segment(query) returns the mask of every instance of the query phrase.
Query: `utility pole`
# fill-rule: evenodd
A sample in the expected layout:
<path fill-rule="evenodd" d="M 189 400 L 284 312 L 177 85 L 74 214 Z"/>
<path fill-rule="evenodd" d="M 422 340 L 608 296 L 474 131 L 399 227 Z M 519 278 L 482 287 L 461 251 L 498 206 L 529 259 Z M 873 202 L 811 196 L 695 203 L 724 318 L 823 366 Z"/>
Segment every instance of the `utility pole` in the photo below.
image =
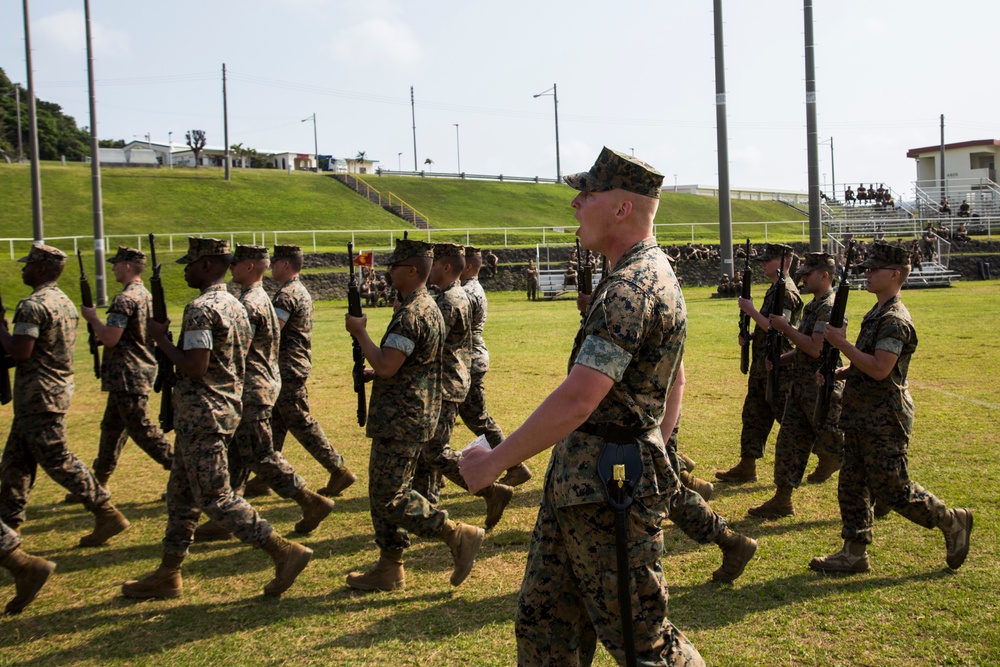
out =
<path fill-rule="evenodd" d="M 806 80 L 807 144 L 810 245 L 810 252 L 822 251 L 823 241 L 821 217 L 817 130 L 815 67 L 812 0 L 804 0 L 805 56 Z"/>
<path fill-rule="evenodd" d="M 942 199 L 947 197 L 945 159 L 945 129 L 944 114 L 940 114 L 940 167 L 939 171 L 940 175 L 940 181 L 941 197 Z"/>
<path fill-rule="evenodd" d="M 319 162 L 318 145 L 316 125 L 316 116 L 315 111 L 311 116 L 304 119 L 303 118 L 301 122 L 312 120 L 314 127 L 314 148 L 316 160 L 316 173 L 319 173 Z"/>
<path fill-rule="evenodd" d="M 23 133 L 22 132 L 20 104 L 20 84 L 15 84 L 15 95 L 17 115 L 18 152 L 18 163 L 23 163 L 24 159 L 22 140 Z"/>
<path fill-rule="evenodd" d="M 414 172 L 418 171 L 417 158 L 416 126 L 415 123 L 415 106 L 414 87 L 410 86 L 411 102 L 411 116 L 412 120 L 413 142 L 414 164 Z"/>
<path fill-rule="evenodd" d="M 222 84 L 223 100 L 224 122 L 225 165 L 225 181 L 231 181 L 230 166 L 230 148 L 228 134 L 228 116 L 227 103 L 226 80 L 226 66 L 224 62 L 222 65 Z"/>
<path fill-rule="evenodd" d="M 107 296 L 105 262 L 101 175 L 99 153 L 99 141 L 97 127 L 96 100 L 94 77 L 94 62 L 92 44 L 92 26 L 89 0 L 84 0 L 86 32 L 86 46 L 88 66 L 89 109 L 90 113 L 92 191 L 95 268 L 96 305 L 104 307 L 107 303 Z"/>
<path fill-rule="evenodd" d="M 557 85 L 554 83 L 552 87 L 538 94 L 533 95 L 533 98 L 549 95 L 550 91 L 554 99 L 555 136 L 557 176 L 556 181 L 558 183 L 562 182 L 561 174 L 560 155 L 559 134 L 558 111 Z"/>
<path fill-rule="evenodd" d="M 721 272 L 733 279 L 735 272 L 733 258 L 732 225 L 729 173 L 728 154 L 728 143 L 724 54 L 722 0 L 714 0 L 715 79 L 716 83 L 717 146 L 719 179 L 719 211 Z M 676 174 L 674 189 L 676 193 Z"/>
<path fill-rule="evenodd" d="M 23 11 L 27 75 L 27 86 L 29 113 L 29 130 L 31 169 L 33 227 L 33 237 L 35 245 L 44 243 L 40 172 L 36 104 L 36 97 L 34 92 L 30 35 L 28 0 L 23 0 Z"/>

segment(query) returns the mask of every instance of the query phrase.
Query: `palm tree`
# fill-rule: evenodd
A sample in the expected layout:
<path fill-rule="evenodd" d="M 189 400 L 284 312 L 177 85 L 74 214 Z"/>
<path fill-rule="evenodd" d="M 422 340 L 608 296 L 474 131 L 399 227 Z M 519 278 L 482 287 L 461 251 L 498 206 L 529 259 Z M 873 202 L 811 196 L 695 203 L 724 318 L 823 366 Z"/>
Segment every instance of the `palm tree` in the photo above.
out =
<path fill-rule="evenodd" d="M 430 171 L 432 171 L 432 166 L 434 162 L 431 158 L 426 158 L 424 162 L 424 164 L 428 165 L 429 172 Z"/>

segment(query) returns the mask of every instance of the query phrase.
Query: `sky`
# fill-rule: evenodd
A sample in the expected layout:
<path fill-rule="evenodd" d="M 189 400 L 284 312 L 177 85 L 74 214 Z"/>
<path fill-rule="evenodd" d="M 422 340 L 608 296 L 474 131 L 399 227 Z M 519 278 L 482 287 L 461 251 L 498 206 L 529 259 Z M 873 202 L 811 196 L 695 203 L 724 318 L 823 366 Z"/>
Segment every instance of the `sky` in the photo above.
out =
<path fill-rule="evenodd" d="M 480 2 L 471 0 L 173 0 L 169 3 L 128 0 L 91 0 L 98 135 L 105 139 L 144 139 L 183 143 L 186 130 L 204 129 L 210 146 L 223 146 L 222 64 L 227 70 L 229 141 L 262 151 L 314 152 L 313 113 L 320 154 L 354 158 L 360 150 L 384 167 L 484 174 L 554 177 L 557 171 L 553 95 L 533 96 L 557 86 L 561 173 L 588 170 L 604 144 L 646 160 L 665 175 L 664 184 L 718 184 L 713 6 L 709 0 L 537 1 Z M 836 176 L 838 197 L 847 183 L 882 183 L 909 197 L 916 169 L 906 150 L 940 143 L 940 115 L 945 114 L 945 142 L 996 138 L 1000 88 L 993 83 L 990 28 L 1000 23 L 1000 3 L 979 1 L 883 0 L 813 2 L 820 181 L 828 193 Z M 808 190 L 803 3 L 785 0 L 723 1 L 730 182 L 733 188 Z M 90 126 L 83 1 L 35 0 L 29 6 L 36 96 L 61 105 L 82 126 Z M 0 65 L 12 81 L 26 82 L 22 2 L 0 2 Z M 410 87 L 415 98 L 416 161 Z"/>

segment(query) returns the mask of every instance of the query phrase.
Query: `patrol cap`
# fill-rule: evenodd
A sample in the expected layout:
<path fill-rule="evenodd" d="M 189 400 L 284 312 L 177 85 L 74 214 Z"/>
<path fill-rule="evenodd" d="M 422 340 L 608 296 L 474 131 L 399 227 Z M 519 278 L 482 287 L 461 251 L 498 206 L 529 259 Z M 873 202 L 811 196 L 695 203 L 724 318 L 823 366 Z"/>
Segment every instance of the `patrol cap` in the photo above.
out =
<path fill-rule="evenodd" d="M 24 263 L 43 262 L 57 266 L 64 266 L 67 257 L 66 253 L 54 247 L 41 244 L 33 245 L 27 256 L 18 259 L 17 261 Z"/>
<path fill-rule="evenodd" d="M 434 258 L 434 247 L 432 244 L 416 240 L 402 239 L 397 239 L 394 251 L 385 259 L 385 263 L 390 266 L 411 258 L 425 257 Z"/>
<path fill-rule="evenodd" d="M 109 258 L 107 262 L 114 264 L 121 261 L 145 264 L 146 260 L 146 255 L 142 251 L 125 246 L 119 246 L 115 255 Z"/>
<path fill-rule="evenodd" d="M 275 245 L 272 255 L 272 259 L 275 261 L 283 259 L 294 259 L 302 257 L 303 253 L 302 248 L 296 245 Z"/>
<path fill-rule="evenodd" d="M 246 260 L 263 260 L 269 258 L 269 252 L 266 246 L 247 244 L 237 244 L 232 260 L 233 264 Z"/>
<path fill-rule="evenodd" d="M 795 273 L 800 276 L 815 270 L 827 270 L 833 273 L 836 268 L 836 262 L 833 256 L 825 252 L 811 252 L 805 254 Z"/>
<path fill-rule="evenodd" d="M 793 250 L 790 246 L 782 244 L 767 243 L 763 252 L 756 257 L 756 260 L 762 262 L 781 257 L 784 252 L 786 259 L 789 263 L 794 254 Z"/>
<path fill-rule="evenodd" d="M 648 164 L 629 155 L 604 147 L 596 161 L 589 171 L 564 176 L 564 180 L 570 187 L 583 192 L 599 192 L 612 190 L 618 188 L 652 198 L 659 198 L 664 176 Z"/>
<path fill-rule="evenodd" d="M 861 268 L 879 269 L 880 268 L 902 268 L 910 266 L 910 260 L 908 251 L 904 248 L 894 246 L 882 241 L 874 241 L 868 248 L 868 258 L 857 266 Z"/>
<path fill-rule="evenodd" d="M 482 250 L 473 246 L 465 246 L 465 257 L 468 259 L 473 257 L 482 255 Z"/>
<path fill-rule="evenodd" d="M 185 255 L 177 259 L 175 263 L 182 264 L 188 264 L 205 257 L 229 256 L 229 250 L 228 242 L 220 239 L 193 237 L 189 237 L 189 250 Z"/>
<path fill-rule="evenodd" d="M 463 246 L 452 243 L 436 243 L 433 247 L 433 255 L 435 259 L 452 256 L 457 257 L 465 257 L 465 250 Z"/>

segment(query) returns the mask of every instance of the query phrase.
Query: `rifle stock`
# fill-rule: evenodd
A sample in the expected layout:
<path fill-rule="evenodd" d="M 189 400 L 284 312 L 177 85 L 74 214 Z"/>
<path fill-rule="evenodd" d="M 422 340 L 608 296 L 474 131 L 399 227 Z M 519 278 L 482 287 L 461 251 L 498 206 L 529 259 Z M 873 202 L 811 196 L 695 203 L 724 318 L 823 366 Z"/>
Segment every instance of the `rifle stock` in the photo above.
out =
<path fill-rule="evenodd" d="M 780 360 L 782 352 L 781 341 L 782 337 L 780 333 L 772 327 L 768 327 L 765 351 L 766 356 L 771 362 L 771 368 L 767 373 L 765 392 L 765 399 L 772 407 L 776 405 L 779 382 Z M 785 261 L 786 251 L 783 249 L 775 288 L 774 312 L 781 315 L 784 311 L 784 305 L 786 289 L 785 280 Z"/>
<path fill-rule="evenodd" d="M 824 383 L 817 395 L 817 399 L 813 418 L 816 428 L 823 428 L 828 418 L 830 406 L 835 390 L 835 373 L 840 364 L 840 351 L 824 339 L 821 355 L 822 362 L 819 371 L 824 379 Z M 840 282 L 838 286 L 830 319 L 831 327 L 843 327 L 850 288 L 849 273 L 854 251 L 854 240 L 849 242 Z"/>
<path fill-rule="evenodd" d="M 741 373 L 745 375 L 748 373 L 750 362 L 750 323 L 751 319 L 750 315 L 741 310 L 739 321 L 739 334 L 745 343 L 741 348 Z M 741 298 L 746 299 L 751 299 L 752 270 L 750 264 L 750 253 L 751 243 L 749 238 L 747 238 L 745 249 L 745 263 L 742 276 Z"/>
<path fill-rule="evenodd" d="M 352 371 L 354 390 L 357 395 L 357 418 L 359 426 L 365 426 L 367 419 L 367 405 L 363 375 L 365 360 L 359 341 L 352 337 L 352 350 L 354 366 Z M 354 261 L 353 243 L 348 243 L 348 250 L 350 266 L 350 276 L 348 286 L 348 307 L 349 315 L 360 318 L 363 314 L 360 292 L 357 282 Z"/>
<path fill-rule="evenodd" d="M 92 292 L 85 270 L 81 252 L 78 248 L 77 253 L 80 269 L 80 281 L 81 299 L 82 305 L 90 308 L 94 307 Z M 99 346 L 99 342 L 96 336 L 92 325 L 88 322 L 87 326 L 88 334 L 88 347 L 93 358 L 95 378 L 101 379 L 101 362 Z"/>
<path fill-rule="evenodd" d="M 172 401 L 172 393 L 176 380 L 174 366 L 164 351 L 157 346 L 155 352 L 155 356 L 157 363 L 157 373 L 153 387 L 154 391 L 161 394 L 161 401 L 158 419 L 162 430 L 167 434 L 173 429 L 174 415 Z M 150 288 L 153 304 L 153 318 L 156 322 L 165 323 L 168 319 L 161 273 L 162 265 L 156 262 L 155 241 L 155 235 L 150 232 L 149 237 L 151 261 L 153 265 L 153 273 L 150 279 Z M 168 331 L 168 339 L 173 340 L 171 335 Z"/>
<path fill-rule="evenodd" d="M 9 368 L 11 364 L 11 358 L 7 355 L 6 350 L 0 347 L 0 405 L 5 405 L 11 402 L 12 398 L 12 392 Z M 3 307 L 2 296 L 0 296 L 0 313 L 3 313 Z M 4 325 L 6 328 L 6 321 L 4 318 Z"/>

